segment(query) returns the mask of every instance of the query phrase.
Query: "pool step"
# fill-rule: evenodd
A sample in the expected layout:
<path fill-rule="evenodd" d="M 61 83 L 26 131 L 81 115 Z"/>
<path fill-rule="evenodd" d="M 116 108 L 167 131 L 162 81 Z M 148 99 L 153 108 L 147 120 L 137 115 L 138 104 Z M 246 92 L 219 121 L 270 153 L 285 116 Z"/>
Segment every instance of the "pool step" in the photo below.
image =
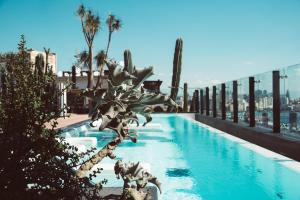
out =
<path fill-rule="evenodd" d="M 95 165 L 94 165 L 92 169 L 91 170 L 91 171 L 96 170 L 98 169 L 96 168 L 101 168 L 104 170 L 100 173 L 114 173 L 114 163 L 99 163 Z M 146 171 L 150 173 L 151 167 L 149 163 L 141 162 L 140 164 Z"/>
<path fill-rule="evenodd" d="M 79 151 L 83 152 L 89 148 L 93 147 L 97 147 L 97 138 L 95 137 L 68 137 L 64 139 L 66 140 L 65 141 L 71 145 L 73 145 L 79 149 Z"/>
<path fill-rule="evenodd" d="M 150 124 L 146 124 L 146 126 L 143 126 L 141 125 L 137 127 L 136 124 L 129 124 L 128 126 L 130 130 L 137 130 L 144 131 L 159 132 L 163 131 L 162 126 L 161 124 L 157 123 L 148 123 Z"/>

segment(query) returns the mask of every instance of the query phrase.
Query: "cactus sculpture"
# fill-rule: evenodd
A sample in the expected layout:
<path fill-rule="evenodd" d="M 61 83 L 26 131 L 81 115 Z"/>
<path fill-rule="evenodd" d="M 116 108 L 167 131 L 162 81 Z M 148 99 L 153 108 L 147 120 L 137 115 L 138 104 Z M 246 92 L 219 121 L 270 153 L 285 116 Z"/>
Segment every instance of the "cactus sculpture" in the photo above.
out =
<path fill-rule="evenodd" d="M 195 112 L 195 99 L 196 101 L 195 97 L 196 95 L 194 91 L 193 95 L 190 107 L 190 112 Z"/>
<path fill-rule="evenodd" d="M 200 106 L 199 108 L 200 103 L 199 92 L 199 90 L 195 90 L 195 112 L 198 113 L 200 112 Z"/>
<path fill-rule="evenodd" d="M 87 174 L 95 164 L 99 163 L 103 158 L 108 157 L 112 159 L 116 157 L 113 152 L 118 145 L 125 139 L 130 139 L 133 143 L 137 142 L 137 134 L 133 130 L 129 130 L 128 125 L 135 122 L 139 126 L 137 114 L 143 115 L 146 119 L 145 125 L 152 120 L 150 114 L 152 111 L 151 105 L 164 104 L 177 110 L 178 106 L 171 98 L 162 94 L 146 93 L 141 93 L 140 88 L 141 85 L 145 79 L 153 74 L 153 67 L 147 67 L 140 70 L 133 68 L 132 71 L 125 67 L 124 69 L 119 68 L 117 63 L 115 62 L 105 60 L 107 66 L 109 71 L 108 76 L 108 89 L 88 89 L 82 94 L 85 96 L 93 99 L 95 107 L 92 111 L 92 116 L 90 125 L 93 127 L 98 126 L 100 131 L 108 128 L 115 131 L 116 137 L 95 154 L 91 159 L 85 161 L 80 167 L 77 172 L 77 176 L 80 178 L 85 178 Z M 142 200 L 146 196 L 137 188 L 126 188 L 124 188 L 126 199 Z M 136 180 L 144 186 L 146 183 L 144 178 L 147 178 L 147 181 L 151 182 L 155 179 L 155 184 L 161 189 L 156 179 L 152 176 L 143 176 L 139 173 L 132 173 L 130 181 Z M 130 79 L 132 84 L 127 84 Z"/>
<path fill-rule="evenodd" d="M 133 65 L 132 60 L 131 53 L 129 49 L 128 49 L 124 51 L 124 70 L 132 74 L 133 72 Z"/>
<path fill-rule="evenodd" d="M 75 89 L 76 87 L 76 68 L 73 64 L 72 69 L 72 89 Z"/>
<path fill-rule="evenodd" d="M 120 160 L 118 161 L 117 161 L 114 167 L 115 173 L 118 179 L 121 177 L 123 179 L 124 183 L 123 188 L 124 192 L 122 198 L 120 199 L 127 199 L 127 194 L 129 194 L 129 198 L 130 198 L 132 191 L 133 188 L 136 188 L 136 192 L 137 192 L 142 195 L 138 195 L 143 199 L 146 199 L 151 198 L 148 194 L 143 192 L 142 189 L 144 189 L 148 183 L 154 184 L 159 190 L 161 194 L 161 184 L 157 179 L 156 177 L 151 174 L 142 167 L 139 162 L 135 163 L 130 162 L 128 163 L 124 163 Z"/>
<path fill-rule="evenodd" d="M 132 61 L 131 53 L 129 49 L 128 49 L 124 51 L 124 71 L 126 71 L 131 74 L 132 74 L 134 69 Z M 130 85 L 132 84 L 132 80 L 131 79 L 127 81 L 127 84 Z"/>
<path fill-rule="evenodd" d="M 181 38 L 180 38 L 176 40 L 176 44 L 175 49 L 173 63 L 173 72 L 171 90 L 171 94 L 170 96 L 173 101 L 175 101 L 177 96 L 180 82 L 180 78 L 182 61 L 182 50 L 183 42 Z"/>
<path fill-rule="evenodd" d="M 38 54 L 35 58 L 35 74 L 37 77 L 41 77 L 44 72 L 45 68 L 45 64 L 43 55 L 42 54 Z"/>
<path fill-rule="evenodd" d="M 183 112 L 188 112 L 188 92 L 187 89 L 188 91 L 188 87 L 187 83 L 184 83 L 184 101 L 183 108 Z"/>
<path fill-rule="evenodd" d="M 48 49 L 44 47 L 44 51 L 46 56 L 45 71 L 46 72 L 48 72 L 50 65 L 49 67 L 49 62 L 48 61 L 50 52 L 50 48 L 48 48 Z"/>

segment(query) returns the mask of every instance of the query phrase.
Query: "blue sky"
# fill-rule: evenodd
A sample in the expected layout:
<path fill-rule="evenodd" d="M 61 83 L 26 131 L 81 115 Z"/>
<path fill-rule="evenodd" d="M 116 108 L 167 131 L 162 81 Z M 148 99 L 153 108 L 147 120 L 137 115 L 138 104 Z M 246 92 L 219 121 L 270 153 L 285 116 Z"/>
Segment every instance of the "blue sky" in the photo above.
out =
<path fill-rule="evenodd" d="M 105 25 L 105 19 L 109 13 L 113 13 L 122 19 L 123 28 L 113 35 L 109 57 L 119 60 L 123 60 L 123 50 L 131 49 L 134 64 L 138 67 L 153 65 L 155 74 L 151 79 L 160 79 L 164 81 L 163 87 L 170 85 L 172 72 L 172 64 L 175 42 L 178 37 L 183 38 L 183 59 L 181 83 L 188 82 L 191 87 L 197 87 L 212 83 L 225 81 L 247 76 L 300 62 L 300 0 L 294 0 L 155 0 L 45 0 L 0 0 L 0 52 L 16 50 L 20 34 L 25 34 L 29 47 L 40 50 L 45 46 L 57 53 L 59 70 L 66 70 L 70 69 L 75 60 L 73 55 L 80 51 L 87 48 L 81 31 L 80 22 L 75 12 L 79 5 L 83 3 L 101 16 L 102 25 L 101 30 L 96 37 L 94 45 L 95 51 L 105 48 L 107 39 L 107 29 Z"/>

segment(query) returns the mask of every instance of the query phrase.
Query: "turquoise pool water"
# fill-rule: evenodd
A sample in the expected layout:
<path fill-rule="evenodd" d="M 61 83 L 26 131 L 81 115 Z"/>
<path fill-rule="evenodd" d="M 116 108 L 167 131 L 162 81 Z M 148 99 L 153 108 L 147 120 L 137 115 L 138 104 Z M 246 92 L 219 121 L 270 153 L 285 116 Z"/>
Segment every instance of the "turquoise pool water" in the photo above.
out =
<path fill-rule="evenodd" d="M 153 124 L 159 124 L 161 127 L 148 128 L 139 130 L 139 142 L 135 144 L 129 141 L 125 141 L 116 149 L 115 154 L 119 158 L 125 161 L 140 161 L 149 165 L 151 173 L 158 177 L 162 184 L 163 194 L 159 195 L 160 200 L 202 199 L 205 200 L 249 200 L 262 200 L 275 199 L 300 200 L 300 172 L 289 167 L 286 167 L 285 163 L 294 163 L 290 159 L 283 157 L 274 158 L 263 150 L 264 153 L 258 153 L 258 150 L 249 148 L 249 146 L 256 146 L 248 143 L 207 127 L 199 123 L 181 116 L 175 115 L 153 115 Z M 101 148 L 109 139 L 113 137 L 111 132 L 98 132 L 87 129 L 79 133 L 79 137 L 97 137 L 97 148 Z M 94 182 L 108 177 L 108 186 L 122 186 L 122 182 L 116 179 L 112 171 L 103 172 Z M 116 162 L 105 157 L 103 163 L 110 164 Z"/>

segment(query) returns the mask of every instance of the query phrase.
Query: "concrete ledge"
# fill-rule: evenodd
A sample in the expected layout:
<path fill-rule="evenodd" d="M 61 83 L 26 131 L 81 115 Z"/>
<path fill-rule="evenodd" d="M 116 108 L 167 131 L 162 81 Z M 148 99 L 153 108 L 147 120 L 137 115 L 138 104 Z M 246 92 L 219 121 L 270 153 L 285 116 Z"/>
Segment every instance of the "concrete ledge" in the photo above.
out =
<path fill-rule="evenodd" d="M 119 200 L 121 196 L 123 189 L 124 188 L 118 187 L 104 187 L 100 192 L 101 199 L 108 200 Z M 153 186 L 149 186 L 149 187 L 144 188 L 149 191 L 151 195 L 151 200 L 157 200 L 158 198 L 157 192 L 157 188 Z"/>
<path fill-rule="evenodd" d="M 299 140 L 282 135 L 283 134 L 274 133 L 270 130 L 257 127 L 250 127 L 246 125 L 239 124 L 224 120 L 207 116 L 204 116 L 199 114 L 195 114 L 195 119 L 200 122 L 220 130 L 227 133 L 245 140 L 280 154 L 298 161 L 300 161 L 300 142 Z"/>

